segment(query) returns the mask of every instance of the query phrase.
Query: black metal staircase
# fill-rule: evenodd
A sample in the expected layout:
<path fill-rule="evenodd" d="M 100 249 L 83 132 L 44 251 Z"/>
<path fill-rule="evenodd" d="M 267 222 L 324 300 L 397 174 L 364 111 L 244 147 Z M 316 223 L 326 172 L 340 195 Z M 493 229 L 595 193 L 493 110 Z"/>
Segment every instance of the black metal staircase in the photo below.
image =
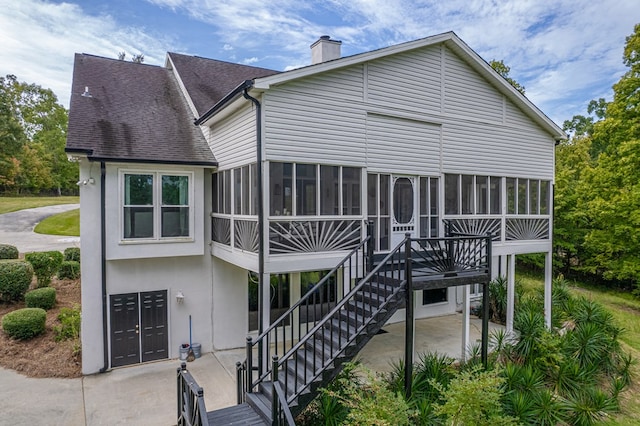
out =
<path fill-rule="evenodd" d="M 238 402 L 236 417 L 242 409 L 249 417 L 257 413 L 266 424 L 293 424 L 293 418 L 302 411 L 317 394 L 319 388 L 326 386 L 341 370 L 343 364 L 351 360 L 382 327 L 399 308 L 413 305 L 413 290 L 475 283 L 489 283 L 491 242 L 490 237 L 449 237 L 437 239 L 417 239 L 407 236 L 402 243 L 375 263 L 369 236 L 364 240 L 279 318 L 254 340 L 248 336 L 246 348 L 247 357 L 244 363 L 237 362 Z M 245 424 L 249 423 L 222 422 L 223 417 L 218 417 L 218 424 Z"/>

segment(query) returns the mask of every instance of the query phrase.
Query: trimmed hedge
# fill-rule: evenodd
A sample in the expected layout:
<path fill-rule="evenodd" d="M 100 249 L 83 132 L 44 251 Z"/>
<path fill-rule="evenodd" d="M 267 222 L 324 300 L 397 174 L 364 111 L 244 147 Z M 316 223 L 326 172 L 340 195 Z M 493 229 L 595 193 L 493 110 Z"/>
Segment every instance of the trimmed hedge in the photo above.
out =
<path fill-rule="evenodd" d="M 2 319 L 2 327 L 5 333 L 14 338 L 19 339 L 28 339 L 38 335 L 45 331 L 46 311 L 40 308 L 26 308 L 13 311 L 5 315 Z"/>
<path fill-rule="evenodd" d="M 64 251 L 64 261 L 75 261 L 79 263 L 80 263 L 80 248 L 76 247 L 69 247 L 71 248 L 66 248 Z"/>
<path fill-rule="evenodd" d="M 64 258 L 62 253 L 58 251 L 48 251 L 44 252 L 39 252 L 27 253 L 24 258 L 33 266 L 34 272 L 37 278 L 38 287 L 44 287 L 49 285 L 53 276 L 58 270 Z"/>
<path fill-rule="evenodd" d="M 30 285 L 32 280 L 34 271 L 30 264 L 21 260 L 2 260 L 0 263 L 0 300 L 7 301 L 19 301 L 23 300 L 24 296 Z"/>
<path fill-rule="evenodd" d="M 52 287 L 44 287 L 30 291 L 25 294 L 25 303 L 26 307 L 31 308 L 41 308 L 45 310 L 49 310 L 55 305 L 56 299 L 56 289 Z"/>
<path fill-rule="evenodd" d="M 80 263 L 76 261 L 63 261 L 58 271 L 57 275 L 59 279 L 78 279 L 80 276 Z"/>
<path fill-rule="evenodd" d="M 0 259 L 18 259 L 19 255 L 19 251 L 18 250 L 15 246 L 6 244 L 0 244 Z"/>

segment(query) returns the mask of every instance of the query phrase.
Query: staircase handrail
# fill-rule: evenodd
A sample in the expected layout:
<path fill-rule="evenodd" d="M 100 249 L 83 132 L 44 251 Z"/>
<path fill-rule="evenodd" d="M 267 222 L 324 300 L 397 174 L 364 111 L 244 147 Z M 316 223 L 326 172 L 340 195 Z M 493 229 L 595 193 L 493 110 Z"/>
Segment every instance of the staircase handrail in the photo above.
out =
<path fill-rule="evenodd" d="M 281 366 L 289 359 L 318 331 L 339 312 L 340 309 L 349 302 L 360 289 L 371 280 L 374 275 L 382 269 L 395 254 L 403 248 L 407 237 L 401 243 L 385 256 L 383 260 L 371 271 L 354 286 L 349 293 L 348 293 L 310 330 L 288 351 L 278 360 L 278 365 Z M 340 347 L 336 353 L 338 355 L 352 342 L 350 340 Z M 266 372 L 256 380 L 256 384 L 267 378 L 270 372 Z M 369 318 L 361 327 L 365 327 L 374 318 Z M 400 284 L 399 288 L 403 287 L 406 277 Z M 295 393 L 290 399 L 291 400 L 296 397 Z"/>
<path fill-rule="evenodd" d="M 252 346 L 255 346 L 262 340 L 282 322 L 307 300 L 314 295 L 315 291 L 321 288 L 330 278 L 334 274 L 362 248 L 366 243 L 370 241 L 372 237 L 368 234 L 355 248 L 350 251 L 348 255 L 326 274 L 322 278 L 322 279 L 309 290 L 292 306 L 286 311 L 258 336 L 252 341 Z"/>

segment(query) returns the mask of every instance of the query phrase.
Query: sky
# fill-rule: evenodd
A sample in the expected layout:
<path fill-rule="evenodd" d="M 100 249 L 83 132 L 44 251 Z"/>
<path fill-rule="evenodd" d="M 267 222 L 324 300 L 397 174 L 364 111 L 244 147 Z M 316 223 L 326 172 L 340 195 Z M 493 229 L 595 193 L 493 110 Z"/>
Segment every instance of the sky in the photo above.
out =
<path fill-rule="evenodd" d="M 509 75 L 525 87 L 527 97 L 559 125 L 577 114 L 585 114 L 589 100 L 601 98 L 612 100 L 612 86 L 627 70 L 621 61 L 625 40 L 640 20 L 640 0 L 323 0 L 142 0 L 82 1 L 0 0 L 0 75 L 14 74 L 20 80 L 52 89 L 63 106 L 68 107 L 72 76 L 74 53 L 85 53 L 114 58 L 124 51 L 128 61 L 135 54 L 143 54 L 145 64 L 163 65 L 167 51 L 199 56 L 278 70 L 288 70 L 310 64 L 310 45 L 323 34 L 342 41 L 342 55 L 347 56 L 449 31 L 453 31 L 486 61 L 501 60 L 512 68 Z"/>

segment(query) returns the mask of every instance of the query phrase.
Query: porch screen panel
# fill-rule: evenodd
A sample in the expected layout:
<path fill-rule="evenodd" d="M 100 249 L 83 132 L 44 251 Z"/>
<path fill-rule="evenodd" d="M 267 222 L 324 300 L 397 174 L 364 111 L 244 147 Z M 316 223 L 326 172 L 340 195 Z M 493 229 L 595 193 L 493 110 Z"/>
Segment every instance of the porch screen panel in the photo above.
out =
<path fill-rule="evenodd" d="M 550 181 L 540 181 L 540 214 L 544 215 L 549 214 L 549 202 L 550 190 L 549 192 L 550 185 Z"/>
<path fill-rule="evenodd" d="M 241 176 L 242 186 L 241 184 L 242 191 L 241 214 L 246 215 L 250 214 L 250 208 L 249 210 L 250 200 L 250 186 L 249 169 L 249 165 L 241 167 Z"/>
<path fill-rule="evenodd" d="M 473 214 L 474 204 L 474 189 L 473 185 L 474 177 L 470 175 L 462 175 L 461 193 L 462 197 L 462 214 Z"/>
<path fill-rule="evenodd" d="M 287 216 L 292 214 L 292 197 L 293 167 L 291 163 L 277 163 L 273 162 L 269 164 L 269 173 L 270 189 L 269 193 L 270 199 L 270 214 L 277 216 Z"/>
<path fill-rule="evenodd" d="M 339 215 L 339 167 L 335 166 L 330 166 L 320 165 L 320 189 L 321 195 L 320 200 L 321 206 L 321 215 Z"/>
<path fill-rule="evenodd" d="M 529 214 L 539 214 L 539 180 L 529 180 Z"/>
<path fill-rule="evenodd" d="M 154 219 L 153 204 L 153 175 L 149 174 L 124 174 L 124 238 L 152 238 L 154 235 L 153 223 Z"/>
<path fill-rule="evenodd" d="M 501 214 L 501 183 L 502 179 L 498 177 L 490 177 L 490 214 Z"/>
<path fill-rule="evenodd" d="M 523 215 L 528 214 L 528 179 L 518 179 L 517 190 L 517 213 Z"/>
<path fill-rule="evenodd" d="M 430 178 L 430 219 L 431 237 L 437 237 L 439 234 L 439 178 Z"/>
<path fill-rule="evenodd" d="M 512 178 L 507 178 L 506 181 L 507 205 L 507 214 L 516 214 L 516 179 Z"/>
<path fill-rule="evenodd" d="M 459 214 L 460 210 L 459 207 L 459 181 L 460 175 L 446 174 L 445 177 L 445 214 Z"/>
<path fill-rule="evenodd" d="M 296 215 L 317 215 L 316 200 L 316 188 L 317 184 L 316 171 L 316 165 L 304 164 L 296 164 Z"/>
<path fill-rule="evenodd" d="M 487 214 L 489 210 L 488 205 L 488 188 L 488 176 L 476 176 L 476 214 Z"/>
<path fill-rule="evenodd" d="M 342 167 L 342 193 L 343 215 L 361 215 L 361 169 L 352 167 Z"/>
<path fill-rule="evenodd" d="M 388 250 L 390 242 L 389 237 L 390 229 L 390 200 L 391 196 L 390 185 L 390 175 L 380 175 L 379 222 L 379 229 L 380 227 L 379 236 L 380 250 Z"/>

